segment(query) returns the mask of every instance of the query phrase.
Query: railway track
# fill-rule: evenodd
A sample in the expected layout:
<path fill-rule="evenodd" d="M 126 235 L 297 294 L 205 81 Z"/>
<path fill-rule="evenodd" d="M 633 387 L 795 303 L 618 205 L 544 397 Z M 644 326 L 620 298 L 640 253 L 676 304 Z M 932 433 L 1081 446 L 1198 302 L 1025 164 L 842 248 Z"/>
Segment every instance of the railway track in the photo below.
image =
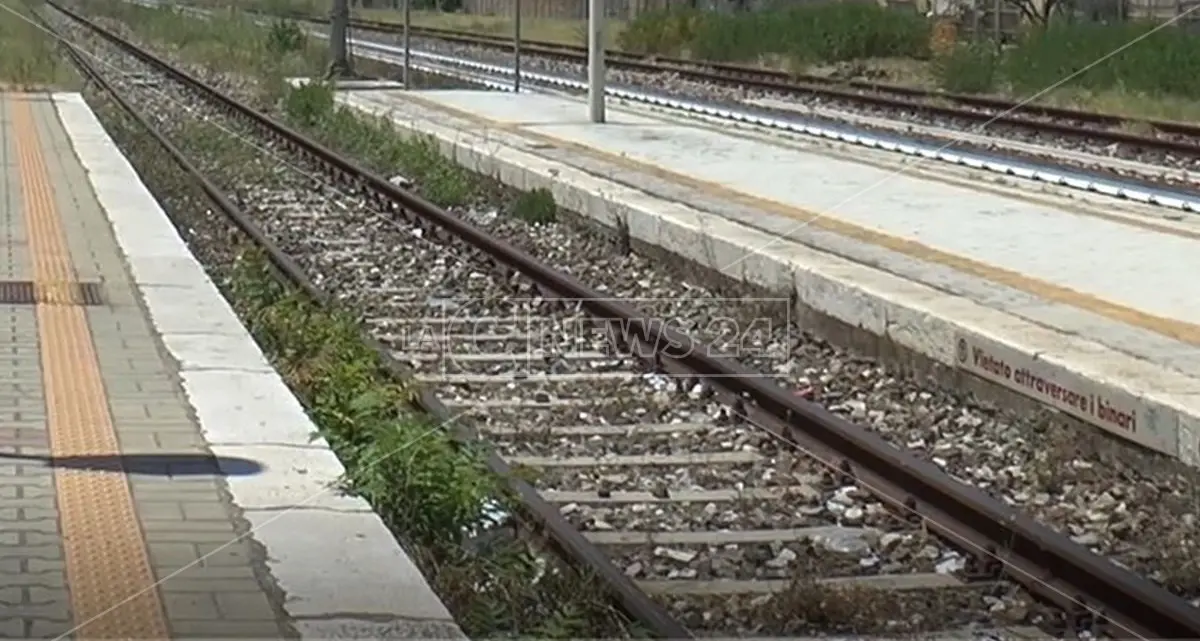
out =
<path fill-rule="evenodd" d="M 1166 155 L 1158 151 L 1085 137 L 1052 136 L 1041 130 L 975 123 L 916 112 L 889 110 L 793 93 L 749 88 L 743 83 L 714 83 L 680 78 L 678 74 L 623 71 L 619 68 L 610 72 L 614 86 L 609 89 L 614 97 L 656 110 L 697 116 L 723 126 L 731 122 L 802 138 L 883 150 L 1020 179 L 1046 183 L 1070 190 L 1082 190 L 1191 213 L 1200 212 L 1199 178 L 1187 157 Z M 439 38 L 415 38 L 412 44 L 416 69 L 492 89 L 512 89 L 512 59 L 498 49 L 456 44 Z M 522 73 L 526 85 L 571 92 L 585 91 L 581 63 L 527 54 Z M 383 41 L 397 34 L 379 33 L 365 38 L 360 31 L 353 42 L 363 60 L 398 67 L 403 59 L 403 48 Z M 154 8 L 154 0 L 140 0 L 140 4 Z M 186 10 L 199 16 L 203 10 Z"/>
<path fill-rule="evenodd" d="M 787 72 L 743 65 L 636 54 L 610 49 L 605 54 L 610 65 L 618 69 L 659 75 L 670 74 L 689 80 L 716 85 L 735 86 L 802 98 L 817 98 L 829 103 L 865 106 L 903 117 L 917 115 L 941 122 L 957 122 L 1005 127 L 1061 138 L 1079 139 L 1098 146 L 1119 145 L 1125 157 L 1157 156 L 1164 164 L 1192 167 L 1200 158 L 1200 125 L 1184 122 L 1127 117 L 988 97 L 959 94 L 857 80 Z M 427 27 L 411 27 L 411 36 L 485 48 L 511 50 L 512 38 Z M 537 41 L 522 40 L 523 53 L 551 58 L 586 65 L 587 47 Z M 390 34 L 403 34 L 403 26 L 392 22 L 353 19 L 352 26 L 356 30 Z M 290 18 L 328 26 L 328 18 L 294 14 Z"/>
<path fill-rule="evenodd" d="M 1124 144 L 1090 134 L 1060 135 L 1035 127 L 1012 126 L 993 120 L 966 120 L 928 111 L 882 107 L 815 94 L 773 89 L 736 80 L 714 81 L 691 79 L 669 71 L 632 71 L 619 64 L 610 66 L 610 95 L 632 103 L 708 119 L 722 126 L 730 122 L 779 132 L 787 136 L 832 141 L 836 145 L 862 146 L 1028 180 L 1047 183 L 1070 190 L 1083 190 L 1192 213 L 1200 212 L 1199 176 L 1194 158 L 1139 144 Z M 412 52 L 419 69 L 502 90 L 512 88 L 512 57 L 501 48 L 472 45 L 431 37 L 414 37 Z M 522 64 L 525 85 L 571 92 L 585 91 L 582 62 L 527 53 Z M 358 31 L 353 42 L 363 60 L 399 66 L 404 54 L 396 33 Z M 936 98 L 933 106 L 940 107 L 944 102 Z"/>
<path fill-rule="evenodd" d="M 485 232 L 488 211 L 450 215 L 271 120 L 76 14 L 66 14 L 105 41 L 102 59 L 118 61 L 92 71 L 170 137 L 188 123 L 211 123 L 214 135 L 252 140 L 266 163 L 282 163 L 268 181 L 253 182 L 237 168 L 206 163 L 239 198 L 261 241 L 276 244 L 280 263 L 300 270 L 318 287 L 363 313 L 371 334 L 427 388 L 426 409 L 465 417 L 507 463 L 530 470 L 539 496 L 526 506 L 573 559 L 597 570 L 633 617 L 647 619 L 662 637 L 681 622 L 694 634 L 760 636 L 840 632 L 965 632 L 1006 625 L 1016 603 L 1025 606 L 1018 622 L 1111 634 L 1176 638 L 1200 632 L 1200 614 L 1182 601 L 815 405 L 749 368 L 769 369 L 790 357 L 788 344 L 780 352 L 771 331 L 757 335 L 745 318 L 718 315 L 727 331 L 708 331 L 723 354 L 739 348 L 745 364 L 713 352 L 657 319 L 717 303 L 703 295 L 665 301 L 630 294 L 653 285 L 593 290 Z M 1026 596 L 1027 589 L 1058 608 L 1035 606 Z M 560 529 L 563 517 L 583 533 Z M 600 269 L 619 269 L 620 258 Z"/>

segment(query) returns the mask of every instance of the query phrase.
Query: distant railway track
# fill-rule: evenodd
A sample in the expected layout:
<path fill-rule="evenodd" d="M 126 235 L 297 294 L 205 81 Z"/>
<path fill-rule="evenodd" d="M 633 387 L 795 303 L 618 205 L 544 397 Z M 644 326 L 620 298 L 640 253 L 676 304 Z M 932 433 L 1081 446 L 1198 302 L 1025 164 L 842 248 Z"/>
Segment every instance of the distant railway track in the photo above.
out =
<path fill-rule="evenodd" d="M 751 632 L 759 636 L 839 631 L 836 626 L 762 628 L 766 595 L 792 590 L 795 609 L 835 596 L 860 608 L 868 596 L 884 617 L 922 615 L 925 631 L 957 632 L 989 622 L 985 597 L 1019 585 L 1047 604 L 1038 623 L 1070 633 L 1085 631 L 1117 637 L 1200 638 L 1200 612 L 1173 595 L 803 398 L 736 360 L 666 325 L 654 310 L 634 309 L 632 296 L 599 292 L 455 214 L 444 211 L 72 11 L 50 3 L 122 59 L 121 73 L 96 68 L 72 46 L 78 64 L 151 131 L 201 117 L 252 138 L 297 172 L 268 184 L 236 185 L 248 204 L 241 209 L 210 182 L 205 190 L 230 220 L 267 250 L 279 268 L 321 301 L 335 298 L 358 307 L 388 360 L 425 385 L 417 404 L 441 419 L 461 411 L 495 452 L 489 465 L 509 478 L 529 520 L 571 561 L 596 573 L 628 613 L 660 638 Z M 883 547 L 905 541 L 918 542 L 905 561 L 868 563 L 838 548 Z M 537 471 L 532 485 L 507 473 L 514 464 Z M 847 523 L 860 535 L 846 537 Z"/>
<path fill-rule="evenodd" d="M 673 74 L 699 82 L 742 86 L 786 95 L 805 96 L 867 106 L 901 114 L 919 114 L 938 119 L 1004 126 L 1056 136 L 1124 146 L 1133 154 L 1149 152 L 1200 159 L 1200 125 L 1183 122 L 1128 117 L 1007 100 L 993 97 L 958 94 L 852 79 L 840 79 L 808 74 L 799 74 L 742 65 L 635 54 L 616 50 L 608 50 L 605 57 L 613 68 L 655 74 Z M 426 27 L 412 27 L 411 36 L 495 49 L 511 49 L 513 44 L 510 37 Z M 586 47 L 540 41 L 522 40 L 522 52 L 581 64 L 586 62 Z M 403 33 L 403 26 L 392 22 L 354 19 L 351 26 L 360 30 L 394 34 Z M 292 14 L 289 18 L 328 25 L 328 18 Z"/>
<path fill-rule="evenodd" d="M 890 109 L 815 94 L 756 88 L 734 81 L 722 83 L 683 79 L 678 73 L 622 70 L 621 65 L 610 65 L 610 96 L 652 110 L 664 110 L 719 123 L 730 122 L 760 130 L 885 151 L 921 159 L 921 164 L 932 161 L 1077 191 L 1089 192 L 1173 210 L 1200 214 L 1200 158 L 1140 145 L 1124 145 L 1086 135 L 1067 137 L 1036 128 L 943 117 L 909 109 Z M 501 91 L 512 87 L 514 71 L 506 47 L 481 47 L 439 38 L 422 37 L 414 31 L 414 68 Z M 526 87 L 573 92 L 585 91 L 581 62 L 528 53 L 521 68 Z M 361 29 L 352 41 L 360 57 L 392 67 L 402 64 L 403 52 L 393 32 L 365 35 Z M 188 8 L 199 17 L 205 11 Z M 153 7 L 153 0 L 140 0 Z"/>

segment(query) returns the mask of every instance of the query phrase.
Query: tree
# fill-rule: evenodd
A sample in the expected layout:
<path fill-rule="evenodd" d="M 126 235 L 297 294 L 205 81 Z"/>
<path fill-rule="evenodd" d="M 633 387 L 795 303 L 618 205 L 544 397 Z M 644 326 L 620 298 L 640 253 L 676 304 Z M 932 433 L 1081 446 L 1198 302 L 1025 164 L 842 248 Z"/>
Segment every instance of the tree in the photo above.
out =
<path fill-rule="evenodd" d="M 1021 15 L 1023 21 L 1039 26 L 1045 26 L 1049 24 L 1051 17 L 1063 8 L 1063 0 L 1004 0 L 1005 4 L 1016 8 Z"/>

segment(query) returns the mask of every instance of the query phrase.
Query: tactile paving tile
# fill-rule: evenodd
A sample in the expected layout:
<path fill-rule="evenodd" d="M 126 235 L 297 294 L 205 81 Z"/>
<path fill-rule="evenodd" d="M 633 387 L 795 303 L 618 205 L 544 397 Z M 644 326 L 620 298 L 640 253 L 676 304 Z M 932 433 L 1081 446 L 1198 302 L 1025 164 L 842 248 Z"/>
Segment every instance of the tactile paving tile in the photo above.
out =
<path fill-rule="evenodd" d="M 120 450 L 87 318 L 81 305 L 98 298 L 98 289 L 82 289 L 75 276 L 35 122 L 28 102 L 16 97 L 12 109 L 14 136 L 17 142 L 24 211 L 34 271 L 34 283 L 13 285 L 11 293 L 30 297 L 35 301 L 51 453 L 56 457 L 120 455 Z M 77 639 L 167 639 L 171 636 L 127 478 L 123 472 L 55 469 L 55 485 L 74 629 L 68 634 Z"/>

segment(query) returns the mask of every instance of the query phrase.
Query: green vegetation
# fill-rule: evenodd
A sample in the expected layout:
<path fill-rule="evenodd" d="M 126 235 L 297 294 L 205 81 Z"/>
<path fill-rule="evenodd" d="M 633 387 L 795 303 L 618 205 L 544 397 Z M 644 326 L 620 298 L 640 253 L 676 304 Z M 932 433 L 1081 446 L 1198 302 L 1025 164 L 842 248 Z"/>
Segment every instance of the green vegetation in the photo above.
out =
<path fill-rule="evenodd" d="M 95 0 L 98 11 L 134 27 L 142 43 L 178 59 L 228 76 L 231 72 L 246 77 L 240 86 L 258 92 L 260 109 L 277 110 L 285 122 L 388 177 L 399 173 L 415 183 L 421 196 L 446 208 L 469 206 L 484 200 L 494 203 L 513 203 L 501 209 L 530 222 L 547 223 L 556 219 L 556 208 L 549 193 L 529 196 L 499 187 L 442 156 L 433 138 L 401 134 L 389 119 L 369 117 L 335 104 L 331 88 L 319 82 L 292 89 L 283 79 L 290 75 L 319 75 L 326 65 L 325 52 L 290 21 L 278 21 L 264 29 L 242 14 L 231 12 L 205 22 L 164 9 L 148 9 L 109 0 Z"/>
<path fill-rule="evenodd" d="M 1087 24 L 1053 24 L 1044 31 L 1029 33 L 1005 58 L 1003 64 L 1004 76 L 1017 94 L 1031 94 L 1046 88 L 1076 72 L 1083 72 L 1069 82 L 1074 87 L 1091 91 L 1121 89 L 1127 92 L 1193 98 L 1200 97 L 1200 39 L 1176 28 L 1164 28 L 1152 33 L 1156 25 L 1142 23 L 1109 25 Z"/>
<path fill-rule="evenodd" d="M 35 90 L 48 88 L 67 89 L 77 89 L 79 80 L 70 62 L 57 50 L 58 44 L 35 21 L 34 12 L 40 8 L 40 3 L 32 5 L 19 0 L 0 4 L 0 90 Z"/>
<path fill-rule="evenodd" d="M 950 91 L 983 92 L 999 90 L 1016 97 L 1030 97 L 1061 84 L 1050 92 L 1052 102 L 1089 102 L 1080 96 L 1102 97 L 1119 105 L 1116 110 L 1131 115 L 1188 119 L 1198 115 L 1194 109 L 1179 109 L 1179 102 L 1200 97 L 1200 40 L 1177 29 L 1169 28 L 1154 31 L 1154 25 L 1142 23 L 1110 25 L 1084 24 L 1052 24 L 1047 28 L 1027 33 L 1016 46 L 1002 53 L 989 46 L 962 46 L 938 63 L 938 75 L 942 86 Z"/>
<path fill-rule="evenodd" d="M 514 30 L 513 19 L 504 15 L 479 15 L 458 12 L 463 0 L 414 0 L 410 16 L 411 24 L 418 27 L 457 30 L 486 35 L 511 35 Z M 189 5 L 225 8 L 234 7 L 278 15 L 328 16 L 331 6 L 330 0 L 190 0 Z M 527 15 L 522 18 L 522 35 L 532 40 L 578 45 L 586 42 L 586 25 L 580 20 L 560 18 L 545 18 Z M 368 8 L 351 6 L 351 13 L 354 18 L 396 23 L 403 23 L 403 12 L 392 8 Z M 610 46 L 615 46 L 617 37 L 623 26 L 622 21 L 612 20 L 606 24 L 606 40 Z"/>
<path fill-rule="evenodd" d="M 196 0 L 191 3 L 196 6 L 236 8 L 247 10 L 253 10 L 276 15 L 286 15 L 290 13 L 305 15 L 328 15 L 332 4 L 331 0 Z"/>
<path fill-rule="evenodd" d="M 319 83 L 312 83 L 289 89 L 286 94 L 283 104 L 284 112 L 292 125 L 305 129 L 310 129 L 321 125 L 329 114 L 335 112 L 335 104 L 334 93 L 327 85 Z"/>
<path fill-rule="evenodd" d="M 357 321 L 350 315 L 324 310 L 298 292 L 280 284 L 263 256 L 257 253 L 243 253 L 236 263 L 226 287 L 237 312 L 293 391 L 304 401 L 312 418 L 349 470 L 349 485 L 379 509 L 410 543 L 426 547 L 463 540 L 463 532 L 480 527 L 485 502 L 499 490 L 475 451 L 455 445 L 445 430 L 408 408 L 412 390 L 391 380 L 377 353 L 364 344 Z"/>
<path fill-rule="evenodd" d="M 927 56 L 930 27 L 926 20 L 914 14 L 890 10 L 871 4 L 830 3 L 796 6 L 774 11 L 723 14 L 694 10 L 643 12 L 622 31 L 619 43 L 623 49 L 638 52 L 677 55 L 709 60 L 754 62 L 774 57 L 783 57 L 795 63 L 805 64 L 897 56 L 918 58 Z"/>
<path fill-rule="evenodd" d="M 995 46 L 984 44 L 959 44 L 948 54 L 934 60 L 935 73 L 943 89 L 957 93 L 987 93 L 995 90 L 998 79 L 999 56 Z"/>
<path fill-rule="evenodd" d="M 441 155 L 434 139 L 422 136 L 406 137 L 398 132 L 390 119 L 367 117 L 349 108 L 335 105 L 332 90 L 328 85 L 315 83 L 292 89 L 285 99 L 283 116 L 286 121 L 322 142 L 378 171 L 388 174 L 399 173 L 416 184 L 421 196 L 444 207 L 459 207 L 473 204 L 488 195 L 477 176 Z"/>
<path fill-rule="evenodd" d="M 500 210 L 509 212 L 513 217 L 534 224 L 548 224 L 558 220 L 558 208 L 551 193 L 544 189 L 522 192 L 511 190 L 468 170 L 440 153 L 437 140 L 431 137 L 401 133 L 388 118 L 366 116 L 360 112 L 335 104 L 332 90 L 327 84 L 313 83 L 290 89 L 283 102 L 283 117 L 286 122 L 330 147 L 356 159 L 372 169 L 388 176 L 399 173 L 415 184 L 415 189 L 422 197 L 445 208 L 467 207 L 482 202 L 491 204 L 509 203 Z"/>
<path fill-rule="evenodd" d="M 910 66 L 887 81 L 921 85 L 927 76 L 935 85 L 952 92 L 998 93 L 1027 98 L 1055 86 L 1040 102 L 1113 111 L 1136 117 L 1191 119 L 1200 118 L 1200 107 L 1193 104 L 1200 95 L 1200 39 L 1177 28 L 1158 29 L 1150 23 L 1111 24 L 1052 22 L 1048 27 L 1028 30 L 1015 45 L 1000 52 L 993 43 L 962 43 L 945 56 L 934 60 L 930 53 L 930 23 L 922 16 L 872 5 L 831 3 L 799 6 L 764 12 L 725 14 L 687 10 L 643 13 L 627 25 L 619 40 L 621 48 L 644 53 L 766 65 L 803 73 L 836 63 L 854 63 L 853 74 L 873 71 L 887 76 L 897 59 L 928 60 L 928 73 L 914 73 Z"/>
<path fill-rule="evenodd" d="M 945 89 L 949 91 L 1030 97 L 1097 62 L 1100 58 L 1141 37 L 1140 41 L 1036 99 L 1041 103 L 1112 112 L 1136 118 L 1200 119 L 1200 106 L 1195 99 L 1200 92 L 1200 39 L 1173 27 L 1150 34 L 1155 25 L 1143 23 L 1105 24 L 1054 22 L 1044 28 L 1030 29 L 1015 45 L 1001 52 L 988 42 L 962 43 L 937 60 L 930 52 L 931 26 L 926 18 L 904 10 L 883 8 L 874 4 L 829 2 L 821 4 L 793 5 L 774 10 L 730 14 L 689 10 L 643 12 L 629 22 L 611 24 L 607 34 L 611 44 L 635 52 L 762 65 L 795 72 L 826 74 Z M 485 16 L 438 11 L 415 11 L 413 24 L 496 35 L 512 33 L 511 19 L 504 16 Z M 586 32 L 582 21 L 524 18 L 522 33 L 532 39 L 581 45 Z M 277 13 L 295 12 L 314 15 L 328 13 L 329 0 L 249 0 L 244 6 Z M 356 9 L 359 17 L 389 21 L 399 20 L 399 12 L 385 9 Z M 227 6 L 231 0 L 193 0 L 207 6 Z"/>
<path fill-rule="evenodd" d="M 512 17 L 497 15 L 483 15 L 425 10 L 414 10 L 410 17 L 411 23 L 418 27 L 464 31 L 484 35 L 509 36 L 515 31 Z M 587 34 L 586 23 L 580 20 L 557 18 L 526 17 L 522 18 L 521 30 L 523 38 L 538 41 L 574 45 L 586 44 Z M 403 23 L 403 13 L 390 9 L 356 9 L 352 12 L 356 18 L 395 23 Z M 624 25 L 621 21 L 614 20 L 606 23 L 605 41 L 608 46 L 615 46 Z"/>
<path fill-rule="evenodd" d="M 345 490 L 363 496 L 385 520 L 468 636 L 475 638 L 567 638 L 626 637 L 638 629 L 612 607 L 600 584 L 515 535 L 512 524 L 495 525 L 496 513 L 517 513 L 518 504 L 483 464 L 483 446 L 459 443 L 446 425 L 438 425 L 409 405 L 413 389 L 386 369 L 378 354 L 364 344 L 358 319 L 347 310 L 324 308 L 281 281 L 261 251 L 236 249 L 245 239 L 199 234 L 215 246 L 196 249 L 242 319 L 346 467 Z M 468 204 L 486 196 L 486 183 L 441 156 L 428 139 L 404 139 L 381 122 L 358 118 L 351 111 L 336 108 L 329 86 L 316 84 L 284 92 L 277 104 L 289 122 L 355 153 L 381 171 L 400 171 L 417 181 L 424 196 L 443 204 Z M 257 151 L 208 122 L 194 121 L 173 128 L 175 142 L 198 156 L 196 163 L 220 184 L 233 189 L 267 178 L 279 168 L 262 162 Z M 150 47 L 192 62 L 231 63 L 238 74 L 278 73 L 276 68 L 242 53 L 214 59 L 226 24 L 158 16 Z M 178 170 L 157 161 L 160 152 L 104 104 L 101 117 L 172 215 L 209 209 Z M 276 25 L 253 32 L 257 55 L 299 55 L 290 27 Z M 546 193 L 524 207 L 538 216 L 546 216 Z M 185 235 L 192 236 L 191 225 L 178 221 Z M 140 31 L 144 23 L 126 23 Z"/>
<path fill-rule="evenodd" d="M 91 16 L 103 16 L 122 22 L 133 29 L 142 42 L 153 43 L 160 53 L 166 53 L 178 60 L 186 60 L 212 73 L 216 72 L 254 79 L 258 107 L 272 104 L 284 95 L 287 77 L 321 75 L 328 66 L 328 54 L 323 42 L 310 41 L 298 24 L 288 21 L 278 21 L 266 30 L 237 12 L 218 12 L 205 22 L 165 6 L 151 8 L 115 0 L 85 0 L 84 13 Z"/>
<path fill-rule="evenodd" d="M 536 188 L 530 191 L 520 193 L 513 204 L 512 209 L 512 215 L 517 218 L 533 224 L 546 224 L 555 222 L 557 218 L 557 205 L 551 192 L 544 188 Z"/>
<path fill-rule="evenodd" d="M 355 317 L 324 308 L 282 283 L 262 253 L 252 249 L 239 254 L 223 289 L 242 319 L 347 468 L 346 488 L 366 498 L 403 543 L 470 638 L 521 637 L 571 638 L 619 635 L 628 623 L 609 606 L 600 587 L 591 579 L 559 566 L 514 537 L 496 537 L 487 542 L 470 538 L 494 523 L 487 513 L 490 501 L 506 510 L 516 508 L 484 465 L 480 449 L 455 442 L 447 428 L 410 409 L 411 388 L 399 382 L 385 369 L 377 353 L 365 345 Z"/>
<path fill-rule="evenodd" d="M 307 36 L 304 31 L 296 22 L 289 20 L 276 20 L 272 24 L 267 36 L 266 45 L 267 50 L 278 55 L 284 55 L 302 51 L 306 48 Z"/>

